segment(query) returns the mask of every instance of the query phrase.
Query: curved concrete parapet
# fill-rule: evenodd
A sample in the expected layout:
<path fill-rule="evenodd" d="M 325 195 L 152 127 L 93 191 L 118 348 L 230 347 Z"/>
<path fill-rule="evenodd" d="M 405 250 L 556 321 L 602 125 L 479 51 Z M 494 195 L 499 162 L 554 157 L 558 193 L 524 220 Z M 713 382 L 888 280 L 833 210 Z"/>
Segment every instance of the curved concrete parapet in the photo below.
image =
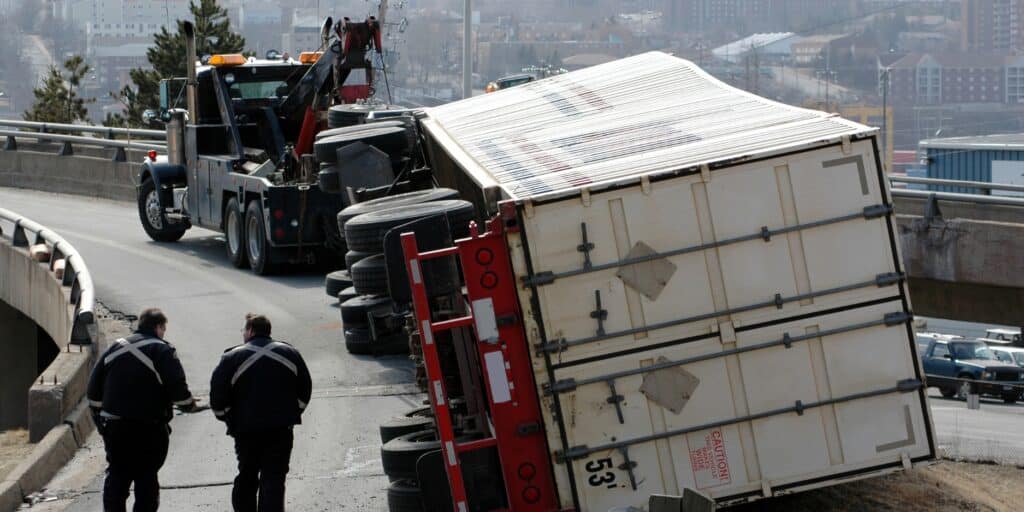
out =
<path fill-rule="evenodd" d="M 28 427 L 29 441 L 36 444 L 30 455 L 0 481 L 0 512 L 17 508 L 25 497 L 41 488 L 73 456 L 94 426 L 83 399 L 99 335 L 95 312 L 96 307 L 93 282 L 83 259 L 73 246 L 55 232 L 13 212 L 0 208 L 0 303 L 0 310 L 6 320 L 1 326 L 6 334 L 0 340 L 6 353 L 0 362 L 0 370 L 3 374 L 0 405 L 0 424 Z M 56 345 L 41 364 L 38 357 L 41 353 L 39 338 L 48 338 L 44 344 Z M 53 359 L 44 370 L 39 366 Z"/>
<path fill-rule="evenodd" d="M 4 232 L 5 226 L 0 226 L 0 299 L 34 320 L 63 349 L 69 344 L 93 344 L 97 335 L 94 310 L 95 302 L 93 282 L 83 259 L 73 246 L 55 232 L 13 212 L 0 208 L 0 220 L 12 227 L 10 233 Z M 30 253 L 30 246 L 44 244 L 49 255 L 45 264 L 34 259 Z M 64 272 L 60 278 L 56 277 L 62 266 Z"/>

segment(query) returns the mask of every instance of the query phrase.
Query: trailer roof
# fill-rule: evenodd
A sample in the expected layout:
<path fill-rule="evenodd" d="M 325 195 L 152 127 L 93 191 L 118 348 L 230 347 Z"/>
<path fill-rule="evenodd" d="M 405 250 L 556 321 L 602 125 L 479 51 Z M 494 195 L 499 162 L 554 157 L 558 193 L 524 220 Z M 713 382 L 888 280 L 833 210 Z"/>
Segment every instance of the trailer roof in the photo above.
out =
<path fill-rule="evenodd" d="M 876 130 L 827 113 L 784 105 L 734 88 L 710 76 L 690 62 L 661 52 L 651 52 L 428 109 L 424 126 L 461 166 L 484 186 L 500 186 L 510 198 L 523 199 L 554 195 L 600 184 L 621 183 L 707 164 L 756 158 L 852 136 L 871 134 Z"/>

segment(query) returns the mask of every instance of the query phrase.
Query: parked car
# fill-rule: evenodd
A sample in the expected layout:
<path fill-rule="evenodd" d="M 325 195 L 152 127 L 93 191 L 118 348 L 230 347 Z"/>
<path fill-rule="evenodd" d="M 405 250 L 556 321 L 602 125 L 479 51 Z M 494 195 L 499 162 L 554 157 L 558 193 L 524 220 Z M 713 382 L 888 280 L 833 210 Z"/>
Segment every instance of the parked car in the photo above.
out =
<path fill-rule="evenodd" d="M 938 388 L 944 397 L 955 397 L 966 400 L 966 395 L 972 392 L 1002 398 L 1005 403 L 1014 403 L 1020 399 L 1024 383 L 1024 371 L 1015 364 L 1008 364 L 997 359 L 995 353 L 984 343 L 979 341 L 932 339 L 922 359 L 929 386 Z"/>
<path fill-rule="evenodd" d="M 989 347 L 998 360 L 1008 364 L 1014 364 L 1021 367 L 1024 367 L 1024 348 L 1008 346 L 994 346 L 990 344 Z"/>
<path fill-rule="evenodd" d="M 1021 346 L 1021 331 L 1018 329 L 995 328 L 986 330 L 986 338 L 1003 341 L 1014 345 Z"/>

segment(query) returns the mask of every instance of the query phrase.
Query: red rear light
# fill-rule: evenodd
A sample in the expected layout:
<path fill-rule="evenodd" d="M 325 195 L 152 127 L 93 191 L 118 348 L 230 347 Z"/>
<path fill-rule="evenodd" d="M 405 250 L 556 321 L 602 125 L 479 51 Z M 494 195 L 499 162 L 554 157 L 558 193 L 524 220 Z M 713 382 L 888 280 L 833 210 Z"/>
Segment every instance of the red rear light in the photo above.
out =
<path fill-rule="evenodd" d="M 522 492 L 522 498 L 528 503 L 535 503 L 540 500 L 541 494 L 539 488 L 532 486 L 527 486 Z"/>
<path fill-rule="evenodd" d="M 277 209 L 273 211 L 273 216 L 276 220 L 280 220 L 284 218 L 284 211 L 281 209 Z"/>
<path fill-rule="evenodd" d="M 284 229 L 279 227 L 279 228 L 274 229 L 274 236 L 279 240 L 281 240 L 285 238 L 285 231 Z"/>
<path fill-rule="evenodd" d="M 524 480 L 531 480 L 536 474 L 536 467 L 532 464 L 527 462 L 522 464 L 518 468 L 517 473 L 520 478 Z"/>
<path fill-rule="evenodd" d="M 154 150 L 149 150 L 147 153 L 148 158 L 152 161 L 155 161 L 157 156 L 157 152 Z"/>

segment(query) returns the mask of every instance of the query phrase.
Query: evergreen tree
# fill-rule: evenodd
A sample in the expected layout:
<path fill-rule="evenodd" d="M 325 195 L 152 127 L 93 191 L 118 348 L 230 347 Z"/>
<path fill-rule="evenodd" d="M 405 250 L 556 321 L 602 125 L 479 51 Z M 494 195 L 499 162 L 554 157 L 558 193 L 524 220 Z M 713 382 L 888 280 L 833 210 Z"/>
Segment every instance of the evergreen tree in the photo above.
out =
<path fill-rule="evenodd" d="M 85 104 L 92 103 L 96 99 L 86 99 L 79 96 L 76 89 L 81 85 L 81 81 L 91 69 L 80 55 L 75 55 L 66 60 L 63 64 L 63 71 L 55 66 L 51 66 L 49 73 L 41 86 L 33 90 L 35 101 L 32 107 L 23 114 L 24 119 L 31 121 L 59 123 L 70 123 L 87 120 L 88 111 Z"/>
<path fill-rule="evenodd" d="M 125 106 L 125 113 L 108 116 L 104 124 L 110 126 L 142 126 L 142 113 L 148 109 L 156 110 L 159 106 L 159 81 L 165 78 L 184 77 L 186 72 L 186 41 L 184 33 L 184 21 L 178 19 L 175 33 L 169 32 L 165 26 L 154 37 L 154 45 L 147 50 L 147 58 L 153 69 L 135 68 L 129 73 L 134 86 L 126 86 L 114 94 Z M 197 57 L 222 53 L 241 53 L 245 46 L 245 38 L 231 31 L 227 11 L 214 0 L 200 0 L 191 2 L 189 7 L 195 28 L 196 36 Z"/>

